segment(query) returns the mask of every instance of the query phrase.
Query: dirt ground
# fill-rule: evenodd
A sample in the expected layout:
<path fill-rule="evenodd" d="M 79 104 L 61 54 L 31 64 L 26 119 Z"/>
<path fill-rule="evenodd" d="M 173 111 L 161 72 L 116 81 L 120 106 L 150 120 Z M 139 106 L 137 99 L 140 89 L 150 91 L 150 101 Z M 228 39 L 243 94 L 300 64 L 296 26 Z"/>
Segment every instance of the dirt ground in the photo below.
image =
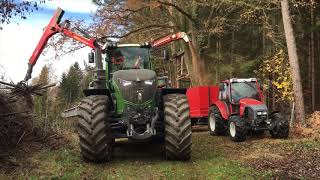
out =
<path fill-rule="evenodd" d="M 308 125 L 306 128 L 296 127 L 291 128 L 289 139 L 272 139 L 267 132 L 261 136 L 250 136 L 245 142 L 237 143 L 231 141 L 228 136 L 210 136 L 205 126 L 193 127 L 192 148 L 192 159 L 186 162 L 166 161 L 163 152 L 163 145 L 157 142 L 138 143 L 134 143 L 125 139 L 117 140 L 111 162 L 100 164 L 96 164 L 85 162 L 80 156 L 78 144 L 78 138 L 73 128 L 73 123 L 66 123 L 70 125 L 62 134 L 52 134 L 44 137 L 40 134 L 35 134 L 33 139 L 29 141 L 24 141 L 20 143 L 19 147 L 12 151 L 3 153 L 0 148 L 0 178 L 21 179 L 29 178 L 34 179 L 45 179 L 49 178 L 66 179 L 319 179 L 320 175 L 320 112 L 315 112 L 308 120 Z"/>
<path fill-rule="evenodd" d="M 26 177 L 40 179 L 47 178 L 78 179 L 80 178 L 101 179 L 304 179 L 317 179 L 320 175 L 320 142 L 315 138 L 290 138 L 285 140 L 271 139 L 267 133 L 261 137 L 251 137 L 246 141 L 242 143 L 234 143 L 226 136 L 211 136 L 202 129 L 193 133 L 193 148 L 191 161 L 185 162 L 166 161 L 163 157 L 162 146 L 158 143 L 141 143 L 137 144 L 123 140 L 117 141 L 117 145 L 114 149 L 114 155 L 111 162 L 102 164 L 94 164 L 83 161 L 79 154 L 77 135 L 73 132 L 64 134 L 63 136 L 52 136 L 44 142 L 35 142 L 26 144 L 17 152 L 21 156 L 12 156 L 8 164 L 0 164 L 0 169 L 2 173 L 0 177 L 9 178 L 24 178 Z"/>

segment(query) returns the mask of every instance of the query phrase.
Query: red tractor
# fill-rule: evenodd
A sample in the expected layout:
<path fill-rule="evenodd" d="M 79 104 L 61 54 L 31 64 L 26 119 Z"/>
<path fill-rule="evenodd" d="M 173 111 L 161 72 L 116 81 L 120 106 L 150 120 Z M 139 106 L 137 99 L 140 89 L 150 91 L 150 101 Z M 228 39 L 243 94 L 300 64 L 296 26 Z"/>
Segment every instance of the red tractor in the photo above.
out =
<path fill-rule="evenodd" d="M 263 101 L 263 96 L 262 89 L 256 78 L 243 79 L 231 78 L 233 79 L 221 81 L 218 86 L 204 87 L 196 87 L 188 89 L 187 95 L 190 103 L 190 118 L 200 118 L 207 117 L 209 130 L 211 135 L 223 135 L 228 131 L 231 139 L 237 142 L 241 142 L 245 140 L 247 135 L 252 134 L 262 134 L 268 130 L 273 138 L 287 138 L 289 133 L 289 123 L 278 111 L 270 112 Z"/>

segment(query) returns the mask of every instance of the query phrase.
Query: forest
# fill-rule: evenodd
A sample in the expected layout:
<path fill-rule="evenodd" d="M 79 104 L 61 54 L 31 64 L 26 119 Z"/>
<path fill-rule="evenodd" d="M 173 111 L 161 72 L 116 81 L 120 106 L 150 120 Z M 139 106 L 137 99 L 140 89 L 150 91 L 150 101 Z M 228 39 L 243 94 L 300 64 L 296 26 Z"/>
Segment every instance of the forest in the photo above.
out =
<path fill-rule="evenodd" d="M 316 79 L 320 74 L 320 2 L 312 0 L 135 0 L 89 0 L 96 8 L 90 23 L 84 23 L 84 19 L 72 19 L 72 29 L 79 33 L 87 32 L 85 37 L 92 37 L 102 44 L 113 43 L 140 44 L 146 42 L 154 42 L 168 35 L 184 31 L 190 39 L 191 44 L 184 41 L 176 41 L 163 47 L 151 49 L 151 66 L 158 77 L 163 76 L 168 78 L 170 88 L 188 88 L 213 86 L 218 85 L 221 81 L 233 78 L 257 78 L 263 94 L 263 101 L 270 112 L 281 112 L 291 128 L 287 139 L 274 139 L 267 133 L 249 136 L 245 142 L 232 142 L 227 136 L 211 136 L 210 125 L 192 125 L 192 145 L 191 160 L 185 162 L 165 160 L 161 157 L 167 147 L 158 142 L 140 142 L 136 144 L 125 138 L 114 139 L 111 162 L 100 164 L 88 162 L 79 155 L 83 153 L 82 134 L 77 135 L 77 127 L 84 126 L 77 117 L 61 118 L 62 114 L 75 107 L 79 109 L 79 116 L 84 116 L 80 110 L 87 107 L 84 103 L 99 103 L 100 100 L 87 99 L 83 92 L 97 80 L 96 68 L 87 60 L 74 63 L 67 71 L 57 75 L 51 64 L 44 65 L 40 74 L 34 74 L 26 86 L 28 91 L 22 92 L 20 85 L 12 83 L 1 67 L 5 61 L 0 55 L 0 125 L 0 177 L 10 178 L 102 179 L 315 179 L 319 178 L 320 158 L 319 144 L 320 134 L 320 83 Z M 0 2 L 0 34 L 7 24 L 14 24 L 17 17 L 23 21 L 31 14 L 41 10 L 41 6 L 54 0 L 28 1 L 4 0 Z M 54 52 L 57 60 L 69 54 L 76 54 L 87 45 L 65 35 L 58 34 L 49 40 L 43 54 Z M 113 103 L 119 96 L 111 93 L 109 103 Z M 168 61 L 162 54 L 168 52 Z M 90 114 L 97 113 L 92 106 Z M 210 122 L 210 110 L 206 122 Z M 107 60 L 109 54 L 101 56 Z M 108 70 L 105 74 L 108 81 L 108 74 Z M 105 65 L 109 71 L 111 66 Z M 117 109 L 123 107 L 116 104 Z M 116 76 L 114 71 L 111 77 Z M 112 83 L 107 88 L 113 87 Z"/>
<path fill-rule="evenodd" d="M 196 52 L 193 57 L 188 46 L 182 42 L 171 44 L 170 49 L 173 55 L 183 50 L 186 56 L 185 61 L 188 86 L 209 85 L 215 84 L 221 80 L 233 77 L 256 77 L 262 80 L 267 89 L 268 105 L 274 109 L 286 110 L 291 109 L 293 98 L 293 86 L 282 20 L 280 3 L 276 1 L 259 1 L 252 3 L 244 1 L 219 1 L 197 2 L 193 5 L 186 2 L 175 1 L 176 7 L 169 3 L 130 1 L 126 3 L 116 1 L 105 4 L 98 2 L 99 8 L 95 17 L 94 25 L 87 25 L 96 28 L 88 30 L 101 40 L 116 39 L 128 43 L 144 42 L 164 36 L 171 33 L 180 31 L 187 32 L 191 38 Z M 302 88 L 306 111 L 310 114 L 319 109 L 319 85 L 315 78 L 319 73 L 319 44 L 318 40 L 319 26 L 317 11 L 318 5 L 315 1 L 311 4 L 305 1 L 293 1 L 290 11 L 296 40 Z M 65 45 L 65 41 L 72 40 L 65 38 L 61 38 L 51 43 L 57 54 L 63 54 L 71 52 L 83 47 L 81 44 Z M 169 72 L 172 81 L 175 81 L 176 72 Z M 65 77 L 62 75 L 62 82 Z"/>

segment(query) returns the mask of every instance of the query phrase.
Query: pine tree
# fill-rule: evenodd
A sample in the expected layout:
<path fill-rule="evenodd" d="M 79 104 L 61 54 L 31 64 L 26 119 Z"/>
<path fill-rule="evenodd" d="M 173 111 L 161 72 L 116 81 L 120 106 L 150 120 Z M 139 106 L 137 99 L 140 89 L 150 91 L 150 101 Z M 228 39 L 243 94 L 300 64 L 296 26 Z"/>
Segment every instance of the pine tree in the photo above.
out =
<path fill-rule="evenodd" d="M 82 94 L 81 92 L 82 88 L 81 88 L 83 76 L 83 74 L 80 68 L 78 63 L 76 61 L 76 63 L 72 65 L 69 69 L 68 73 L 63 73 L 62 76 L 60 83 L 60 97 L 65 104 L 65 105 L 69 106 L 78 100 L 79 100 Z"/>

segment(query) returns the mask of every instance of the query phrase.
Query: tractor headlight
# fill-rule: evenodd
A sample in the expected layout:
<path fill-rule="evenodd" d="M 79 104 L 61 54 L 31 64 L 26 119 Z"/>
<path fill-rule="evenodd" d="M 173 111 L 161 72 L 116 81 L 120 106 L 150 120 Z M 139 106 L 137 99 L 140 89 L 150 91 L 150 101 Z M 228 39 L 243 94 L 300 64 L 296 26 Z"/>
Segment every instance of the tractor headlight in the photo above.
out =
<path fill-rule="evenodd" d="M 130 81 L 125 80 L 118 78 L 119 83 L 124 86 L 128 86 L 132 84 L 132 82 Z"/>
<path fill-rule="evenodd" d="M 267 115 L 267 112 L 265 111 L 259 111 L 258 110 L 257 115 Z"/>
<path fill-rule="evenodd" d="M 146 85 L 153 85 L 154 81 L 155 80 L 145 80 L 144 83 Z"/>

